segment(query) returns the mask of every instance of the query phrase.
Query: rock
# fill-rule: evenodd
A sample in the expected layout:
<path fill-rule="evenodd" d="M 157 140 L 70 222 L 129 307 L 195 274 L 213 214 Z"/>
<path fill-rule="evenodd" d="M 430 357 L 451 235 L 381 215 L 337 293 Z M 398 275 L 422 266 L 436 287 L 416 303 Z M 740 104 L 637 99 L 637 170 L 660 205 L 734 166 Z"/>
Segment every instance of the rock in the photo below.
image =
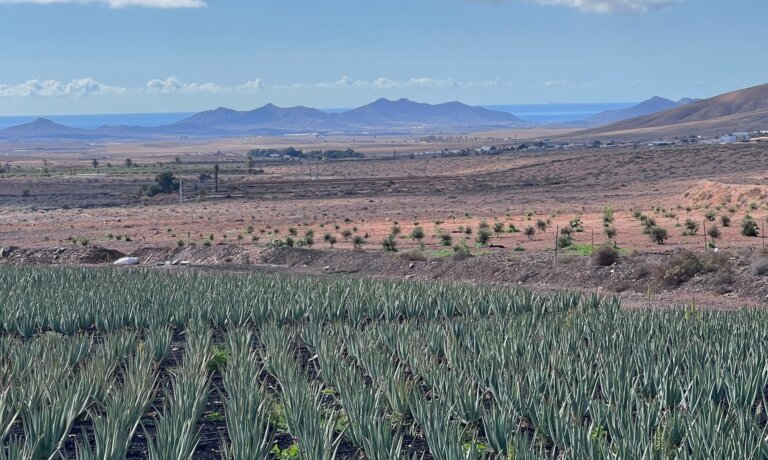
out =
<path fill-rule="evenodd" d="M 412 262 L 410 263 L 408 268 L 410 269 L 414 268 L 415 264 Z"/>

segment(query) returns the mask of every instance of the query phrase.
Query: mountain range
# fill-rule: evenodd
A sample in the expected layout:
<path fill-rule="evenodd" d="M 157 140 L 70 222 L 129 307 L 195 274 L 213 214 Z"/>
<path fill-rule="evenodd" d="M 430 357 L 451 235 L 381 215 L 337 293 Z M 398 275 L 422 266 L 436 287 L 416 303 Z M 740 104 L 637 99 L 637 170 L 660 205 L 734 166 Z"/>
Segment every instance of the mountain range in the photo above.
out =
<path fill-rule="evenodd" d="M 686 98 L 676 101 L 657 96 L 653 97 L 634 106 L 624 109 L 604 111 L 594 116 L 587 118 L 586 122 L 594 126 L 598 126 L 656 113 L 683 106 L 695 101 L 694 99 Z"/>
<path fill-rule="evenodd" d="M 346 111 L 330 113 L 302 106 L 283 108 L 270 104 L 248 111 L 237 111 L 223 107 L 194 114 L 177 122 L 157 127 L 127 126 L 104 126 L 94 129 L 72 128 L 41 118 L 29 123 L 0 129 L 0 140 L 78 140 L 82 141 L 195 138 L 264 135 L 282 135 L 298 133 L 355 134 L 412 134 L 473 131 L 541 126 L 523 120 L 508 112 L 470 106 L 459 102 L 449 102 L 435 105 L 415 102 L 407 99 L 395 100 L 379 99 L 369 104 Z M 768 130 L 768 83 L 703 100 L 685 99 L 674 101 L 659 97 L 654 97 L 626 109 L 606 111 L 576 123 L 564 123 L 559 127 L 587 128 L 562 137 L 566 139 L 646 140 L 663 137 L 697 135 L 714 136 L 739 131 Z"/>
<path fill-rule="evenodd" d="M 642 140 L 666 137 L 697 135 L 712 137 L 735 132 L 748 132 L 768 130 L 768 83 L 758 86 L 734 91 L 710 98 L 696 101 L 671 109 L 606 125 L 601 127 L 575 133 L 580 137 L 590 137 L 602 139 L 625 140 Z"/>
<path fill-rule="evenodd" d="M 412 133 L 527 127 L 532 125 L 509 113 L 471 106 L 458 102 L 450 102 L 434 105 L 403 99 L 395 101 L 380 99 L 373 103 L 344 112 L 330 113 L 302 106 L 283 108 L 270 104 L 248 111 L 237 111 L 223 107 L 198 113 L 172 124 L 152 128 L 136 126 L 104 126 L 94 129 L 83 129 L 67 127 L 42 118 L 29 123 L 0 129 L 0 139 L 74 139 L 78 140 L 240 136 L 322 132 L 327 133 Z"/>

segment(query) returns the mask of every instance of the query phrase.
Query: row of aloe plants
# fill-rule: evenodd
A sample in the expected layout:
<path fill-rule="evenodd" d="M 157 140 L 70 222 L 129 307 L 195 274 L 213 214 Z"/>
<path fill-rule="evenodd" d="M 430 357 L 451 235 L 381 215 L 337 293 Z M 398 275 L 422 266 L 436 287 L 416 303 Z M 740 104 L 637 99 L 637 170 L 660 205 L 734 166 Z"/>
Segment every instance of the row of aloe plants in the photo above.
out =
<path fill-rule="evenodd" d="M 190 323 L 206 322 L 220 328 L 228 328 L 275 323 L 280 325 L 301 322 L 346 321 L 354 325 L 369 321 L 408 319 L 433 320 L 456 317 L 496 317 L 532 311 L 539 314 L 570 309 L 577 305 L 600 304 L 611 300 L 571 293 L 539 294 L 521 289 L 456 284 L 452 285 L 382 280 L 294 278 L 253 275 L 228 275 L 205 273 L 172 274 L 141 270 L 124 271 L 113 269 L 14 267 L 0 266 L 0 283 L 7 291 L 0 305 L 0 332 L 27 338 L 48 330 L 70 336 L 93 328 L 102 333 L 111 333 L 126 328 L 141 330 L 171 327 L 180 330 Z"/>

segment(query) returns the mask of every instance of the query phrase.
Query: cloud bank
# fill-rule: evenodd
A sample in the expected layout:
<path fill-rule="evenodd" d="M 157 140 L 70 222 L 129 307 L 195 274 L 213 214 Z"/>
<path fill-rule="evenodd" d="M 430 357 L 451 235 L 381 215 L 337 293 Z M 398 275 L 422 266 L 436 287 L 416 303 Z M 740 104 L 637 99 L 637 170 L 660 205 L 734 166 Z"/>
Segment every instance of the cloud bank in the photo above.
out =
<path fill-rule="evenodd" d="M 9 4 L 35 4 L 40 5 L 63 4 L 99 4 L 106 5 L 111 8 L 116 8 L 138 7 L 162 9 L 197 8 L 205 7 L 206 3 L 202 0 L 0 0 L 0 5 Z"/>
<path fill-rule="evenodd" d="M 74 97 L 108 95 L 112 95 L 124 93 L 127 89 L 119 87 L 107 85 L 99 82 L 92 78 L 83 78 L 73 80 L 67 83 L 54 80 L 29 80 L 23 83 L 12 85 L 6 85 L 0 84 L 0 97 L 63 97 L 70 96 Z"/>
<path fill-rule="evenodd" d="M 84 97 L 129 94 L 133 95 L 146 94 L 158 95 L 179 93 L 184 94 L 255 94 L 267 90 L 279 91 L 308 89 L 321 90 L 366 89 L 384 90 L 489 87 L 498 85 L 502 83 L 500 79 L 473 82 L 469 81 L 458 81 L 452 78 L 443 79 L 424 77 L 397 80 L 381 77 L 371 80 L 359 80 L 344 76 L 334 81 L 323 82 L 265 85 L 260 78 L 233 85 L 225 85 L 212 82 L 203 83 L 185 82 L 176 77 L 172 76 L 164 79 L 152 79 L 142 86 L 132 88 L 109 85 L 98 81 L 93 78 L 81 78 L 66 82 L 54 80 L 31 80 L 17 84 L 0 84 L 0 98 L 51 97 Z"/>
<path fill-rule="evenodd" d="M 585 12 L 601 14 L 644 14 L 653 11 L 664 9 L 674 4 L 683 2 L 685 0 L 526 0 L 542 6 L 558 6 L 572 8 Z M 506 0 L 470 0 L 476 2 L 497 3 L 501 3 Z"/>

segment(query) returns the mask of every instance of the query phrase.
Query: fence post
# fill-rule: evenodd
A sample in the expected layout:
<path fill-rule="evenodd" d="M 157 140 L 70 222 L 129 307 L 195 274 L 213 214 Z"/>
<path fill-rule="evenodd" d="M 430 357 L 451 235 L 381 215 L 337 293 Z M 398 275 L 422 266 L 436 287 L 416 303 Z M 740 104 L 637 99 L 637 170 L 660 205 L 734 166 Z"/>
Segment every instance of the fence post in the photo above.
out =
<path fill-rule="evenodd" d="M 558 253 L 558 242 L 559 226 L 556 226 L 555 239 L 555 260 L 557 259 Z"/>
<path fill-rule="evenodd" d="M 707 239 L 706 223 L 706 219 L 704 219 L 703 222 L 703 234 L 704 238 L 705 252 L 708 252 Z"/>

